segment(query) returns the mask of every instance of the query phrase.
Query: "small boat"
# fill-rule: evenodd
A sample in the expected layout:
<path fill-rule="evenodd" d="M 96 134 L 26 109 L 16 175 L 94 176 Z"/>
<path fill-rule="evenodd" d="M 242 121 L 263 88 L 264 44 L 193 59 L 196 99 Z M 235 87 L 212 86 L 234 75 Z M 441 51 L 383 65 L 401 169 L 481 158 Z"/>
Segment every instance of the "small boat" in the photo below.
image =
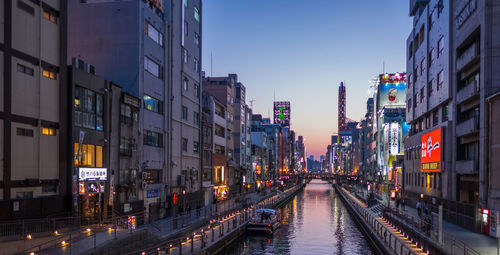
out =
<path fill-rule="evenodd" d="M 279 226 L 279 211 L 272 209 L 257 209 L 247 225 L 247 230 L 252 231 L 263 231 L 267 233 L 273 233 Z"/>

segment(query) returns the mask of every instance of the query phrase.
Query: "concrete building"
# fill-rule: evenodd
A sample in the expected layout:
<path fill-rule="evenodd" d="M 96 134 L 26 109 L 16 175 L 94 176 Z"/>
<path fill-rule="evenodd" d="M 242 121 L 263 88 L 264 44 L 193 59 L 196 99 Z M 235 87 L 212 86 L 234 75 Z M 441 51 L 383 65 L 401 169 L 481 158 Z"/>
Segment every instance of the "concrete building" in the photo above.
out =
<path fill-rule="evenodd" d="M 95 75 L 93 67 L 80 60 L 74 59 L 72 66 L 68 68 L 68 87 L 72 96 L 67 101 L 73 102 L 72 115 L 69 119 L 72 137 L 71 141 L 72 145 L 70 151 L 73 156 L 73 165 L 72 169 L 73 183 L 74 199 L 73 203 L 75 215 L 81 217 L 83 222 L 98 222 L 112 215 L 113 197 L 115 180 L 119 180 L 114 173 L 119 173 L 120 167 L 119 151 L 120 131 L 119 118 L 121 91 L 120 87 Z"/>
<path fill-rule="evenodd" d="M 412 91 L 408 90 L 418 102 L 408 103 L 412 109 L 408 110 L 407 120 L 412 123 L 412 134 L 407 141 L 412 153 L 406 157 L 405 168 L 409 169 L 407 182 L 410 193 L 421 193 L 437 199 L 451 214 L 444 217 L 464 227 L 490 234 L 490 215 L 495 215 L 500 209 L 498 201 L 499 192 L 494 184 L 497 176 L 491 154 L 495 131 L 491 130 L 494 121 L 495 93 L 499 92 L 498 77 L 499 60 L 495 56 L 495 50 L 500 44 L 500 38 L 493 32 L 500 24 L 500 2 L 487 0 L 437 1 L 410 1 L 410 12 L 414 18 L 415 28 L 408 40 L 408 57 L 407 72 L 416 72 L 424 67 L 424 74 L 412 80 L 414 84 Z M 429 144 L 423 142 L 434 138 L 433 143 L 440 142 L 441 151 L 436 162 L 429 162 Z M 426 150 L 419 150 L 425 144 Z M 457 212 L 458 207 L 466 209 Z M 422 96 L 422 89 L 426 95 Z"/>
<path fill-rule="evenodd" d="M 67 214 L 71 211 L 70 197 L 71 192 L 70 135 L 68 131 L 68 117 L 69 113 L 66 67 L 67 1 L 34 1 L 20 0 L 18 1 L 0 1 L 0 87 L 0 219 L 33 218 Z"/>
<path fill-rule="evenodd" d="M 170 79 L 171 99 L 169 112 L 172 119 L 171 164 L 172 170 L 169 184 L 172 193 L 183 194 L 181 206 L 177 209 L 194 209 L 204 204 L 202 185 L 202 166 L 200 149 L 201 139 L 201 132 L 200 115 L 202 111 L 201 94 L 202 74 L 201 70 L 202 30 L 202 21 L 201 16 L 202 4 L 201 0 L 170 0 L 169 12 L 170 16 L 169 27 L 170 51 L 169 55 L 171 67 L 169 71 Z"/>

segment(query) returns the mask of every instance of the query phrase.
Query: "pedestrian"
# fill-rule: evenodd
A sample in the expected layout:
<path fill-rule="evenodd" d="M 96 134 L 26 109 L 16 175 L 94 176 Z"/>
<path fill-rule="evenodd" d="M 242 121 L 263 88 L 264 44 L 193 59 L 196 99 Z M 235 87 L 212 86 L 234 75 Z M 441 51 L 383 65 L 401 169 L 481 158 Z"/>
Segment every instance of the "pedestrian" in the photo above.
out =
<path fill-rule="evenodd" d="M 425 202 L 424 205 L 424 210 L 426 217 L 429 213 L 429 208 L 427 202 Z"/>
<path fill-rule="evenodd" d="M 421 208 L 422 210 L 421 206 L 422 206 L 420 201 L 418 201 L 416 205 L 416 207 L 419 217 L 423 216 L 422 215 L 422 211 Z"/>

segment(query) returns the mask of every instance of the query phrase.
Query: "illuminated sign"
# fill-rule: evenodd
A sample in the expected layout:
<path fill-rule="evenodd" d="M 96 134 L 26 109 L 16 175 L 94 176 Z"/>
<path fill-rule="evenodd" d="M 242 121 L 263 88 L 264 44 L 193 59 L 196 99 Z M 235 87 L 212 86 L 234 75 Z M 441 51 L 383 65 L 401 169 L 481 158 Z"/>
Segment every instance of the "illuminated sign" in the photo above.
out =
<path fill-rule="evenodd" d="M 79 180 L 107 180 L 107 169 L 105 168 L 79 168 L 79 172 L 78 177 L 79 175 Z"/>
<path fill-rule="evenodd" d="M 399 134 L 399 124 L 395 122 L 394 122 L 390 124 L 389 133 L 389 144 L 390 154 L 396 155 L 400 153 L 399 147 L 400 143 L 399 144 L 400 139 Z"/>
<path fill-rule="evenodd" d="M 278 123 L 283 125 L 286 126 L 290 126 L 290 102 L 286 101 L 276 101 L 278 102 L 274 102 L 274 112 L 273 110 L 274 116 L 274 123 Z"/>
<path fill-rule="evenodd" d="M 147 190 L 147 198 L 155 198 L 159 196 L 159 191 L 158 189 L 154 189 L 152 190 Z"/>
<path fill-rule="evenodd" d="M 423 172 L 437 172 L 441 171 L 441 149 L 442 145 L 441 136 L 441 128 L 435 130 L 422 135 L 421 138 L 421 160 L 420 158 L 421 163 L 420 170 Z"/>
<path fill-rule="evenodd" d="M 380 109 L 386 106 L 401 106 L 404 108 L 406 105 L 406 74 L 390 74 L 380 75 L 380 83 L 378 87 L 377 100 L 377 109 Z"/>

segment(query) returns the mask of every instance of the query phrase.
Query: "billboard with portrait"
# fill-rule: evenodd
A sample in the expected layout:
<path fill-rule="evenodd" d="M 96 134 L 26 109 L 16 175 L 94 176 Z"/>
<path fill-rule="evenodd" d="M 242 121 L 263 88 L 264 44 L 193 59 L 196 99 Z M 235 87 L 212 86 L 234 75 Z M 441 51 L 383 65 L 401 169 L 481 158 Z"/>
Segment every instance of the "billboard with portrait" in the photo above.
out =
<path fill-rule="evenodd" d="M 442 146 L 441 133 L 441 128 L 426 133 L 421 136 L 421 144 L 420 171 L 425 172 L 437 172 L 441 171 L 441 150 Z"/>
<path fill-rule="evenodd" d="M 406 107 L 406 86 L 407 88 L 406 79 L 406 74 L 401 74 L 397 73 L 395 74 L 384 74 L 380 75 L 379 80 L 380 82 L 378 86 L 377 100 L 377 109 L 381 109 L 388 106 L 391 107 Z"/>

